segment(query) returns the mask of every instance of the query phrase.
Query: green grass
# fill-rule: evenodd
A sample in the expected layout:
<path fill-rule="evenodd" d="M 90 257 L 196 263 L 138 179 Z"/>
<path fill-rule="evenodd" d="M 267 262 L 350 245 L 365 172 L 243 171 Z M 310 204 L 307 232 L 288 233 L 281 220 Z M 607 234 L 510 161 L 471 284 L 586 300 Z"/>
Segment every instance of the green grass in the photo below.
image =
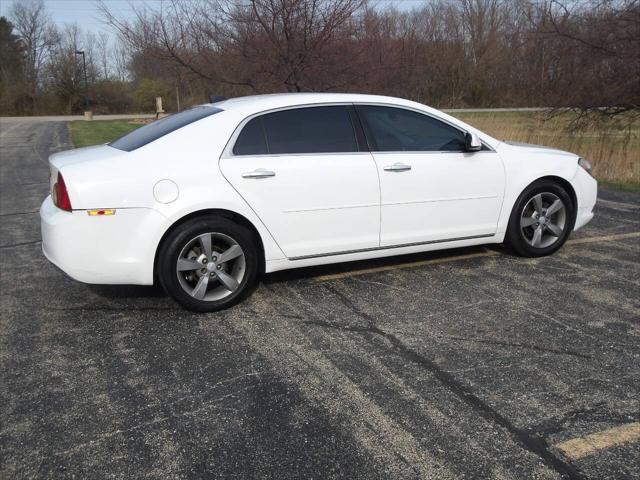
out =
<path fill-rule="evenodd" d="M 106 120 L 88 121 L 81 120 L 69 122 L 69 126 L 71 135 L 71 139 L 75 147 L 83 147 L 107 143 L 142 126 L 141 124 L 133 124 L 128 120 Z"/>
<path fill-rule="evenodd" d="M 603 187 L 608 189 L 636 193 L 640 193 L 640 183 L 635 183 L 631 182 L 627 183 L 619 182 L 615 182 L 599 179 L 599 187 Z"/>

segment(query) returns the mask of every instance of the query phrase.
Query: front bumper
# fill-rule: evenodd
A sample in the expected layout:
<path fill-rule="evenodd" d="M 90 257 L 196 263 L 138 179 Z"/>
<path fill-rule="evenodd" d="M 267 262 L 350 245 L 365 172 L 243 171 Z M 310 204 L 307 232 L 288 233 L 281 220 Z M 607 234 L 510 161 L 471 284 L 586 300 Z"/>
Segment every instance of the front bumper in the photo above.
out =
<path fill-rule="evenodd" d="M 85 210 L 69 212 L 57 208 L 49 195 L 44 201 L 40 210 L 43 253 L 47 259 L 72 278 L 85 283 L 100 284 L 128 284 L 149 285 L 153 284 L 153 268 L 156 247 L 167 225 L 167 219 L 157 211 L 146 208 L 134 208 L 118 209 L 114 216 L 89 216 Z"/>
<path fill-rule="evenodd" d="M 578 167 L 576 174 L 571 182 L 576 193 L 578 208 L 575 221 L 574 230 L 578 230 L 592 220 L 594 215 L 593 212 L 597 199 L 597 181 L 581 167 Z"/>

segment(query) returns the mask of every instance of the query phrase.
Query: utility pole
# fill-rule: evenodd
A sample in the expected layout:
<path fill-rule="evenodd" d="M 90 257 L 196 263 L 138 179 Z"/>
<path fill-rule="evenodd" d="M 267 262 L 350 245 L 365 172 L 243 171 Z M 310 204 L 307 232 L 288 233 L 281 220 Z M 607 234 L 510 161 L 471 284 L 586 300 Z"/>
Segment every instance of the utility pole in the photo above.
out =
<path fill-rule="evenodd" d="M 76 51 L 75 54 L 78 55 L 82 55 L 83 67 L 84 77 L 85 95 L 85 111 L 89 111 L 88 100 L 88 90 L 87 73 L 86 69 L 85 52 L 83 51 Z"/>

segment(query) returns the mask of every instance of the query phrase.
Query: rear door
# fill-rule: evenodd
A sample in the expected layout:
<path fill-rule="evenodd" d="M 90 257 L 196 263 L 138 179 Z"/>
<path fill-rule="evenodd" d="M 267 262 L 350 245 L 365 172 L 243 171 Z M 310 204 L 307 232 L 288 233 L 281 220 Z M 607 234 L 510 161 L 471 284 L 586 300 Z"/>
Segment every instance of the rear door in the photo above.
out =
<path fill-rule="evenodd" d="M 223 174 L 260 217 L 288 258 L 313 256 L 379 247 L 380 193 L 376 164 L 364 145 L 363 135 L 355 129 L 355 109 L 349 105 L 299 107 L 258 115 L 243 122 L 229 144 L 234 146 L 221 157 L 220 166 Z"/>
<path fill-rule="evenodd" d="M 381 246 L 437 242 L 495 235 L 502 203 L 505 177 L 502 161 L 496 153 L 487 147 L 477 152 L 465 152 L 465 132 L 452 125 L 418 111 L 388 106 L 363 105 L 356 107 L 363 122 L 380 177 L 381 193 Z"/>

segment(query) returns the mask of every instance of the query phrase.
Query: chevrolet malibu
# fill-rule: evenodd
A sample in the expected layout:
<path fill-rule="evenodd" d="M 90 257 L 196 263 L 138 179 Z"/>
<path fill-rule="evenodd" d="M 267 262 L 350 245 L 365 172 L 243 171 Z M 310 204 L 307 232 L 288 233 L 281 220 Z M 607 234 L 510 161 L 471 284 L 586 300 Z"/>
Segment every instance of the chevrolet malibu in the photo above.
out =
<path fill-rule="evenodd" d="M 247 296 L 262 273 L 308 266 L 502 242 L 522 256 L 535 257 L 551 254 L 561 247 L 571 232 L 592 220 L 597 188 L 589 162 L 571 153 L 542 147 L 500 141 L 440 111 L 403 99 L 369 95 L 300 93 L 242 97 L 203 105 L 155 121 L 108 144 L 58 153 L 50 156 L 51 194 L 40 207 L 44 256 L 74 279 L 87 283 L 152 285 L 156 281 L 177 301 L 193 311 L 214 311 L 231 306 Z"/>

